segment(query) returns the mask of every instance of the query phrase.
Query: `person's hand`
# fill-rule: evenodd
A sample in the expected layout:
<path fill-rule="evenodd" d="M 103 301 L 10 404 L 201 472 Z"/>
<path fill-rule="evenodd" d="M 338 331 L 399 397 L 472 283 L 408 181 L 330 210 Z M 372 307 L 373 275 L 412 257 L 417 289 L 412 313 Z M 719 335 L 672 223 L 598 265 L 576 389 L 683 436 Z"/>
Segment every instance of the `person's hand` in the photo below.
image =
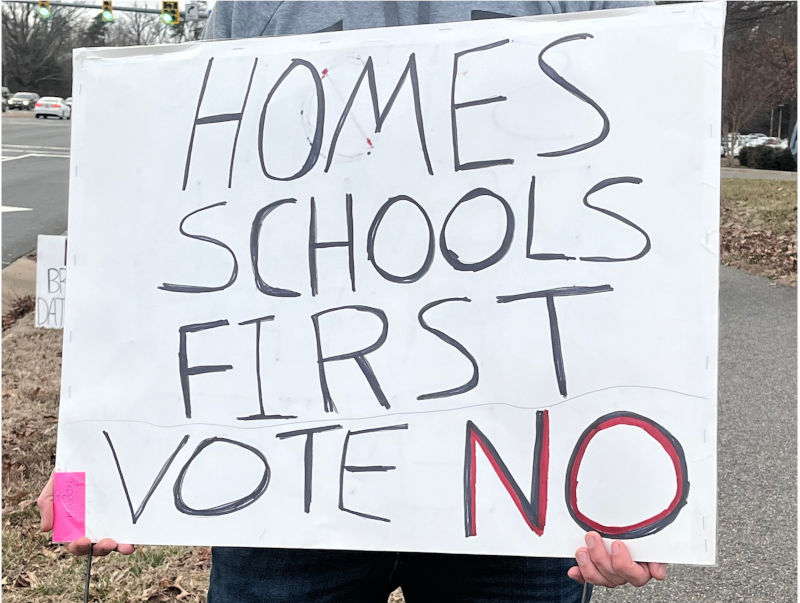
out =
<path fill-rule="evenodd" d="M 41 516 L 40 531 L 45 532 L 52 531 L 54 518 L 54 475 L 52 474 L 36 501 Z M 109 538 L 105 538 L 94 544 L 93 555 L 98 556 L 104 556 L 114 551 L 118 552 L 124 555 L 128 555 L 134 552 L 134 546 L 129 544 L 120 544 Z M 67 544 L 67 549 L 74 555 L 87 555 L 92 542 L 86 537 L 82 537 L 73 542 Z"/>
<path fill-rule="evenodd" d="M 597 532 L 588 532 L 585 538 L 587 546 L 579 548 L 576 552 L 576 558 L 578 566 L 570 568 L 568 572 L 569 577 L 581 583 L 589 582 L 590 584 L 612 588 L 628 583 L 638 587 L 643 586 L 653 578 L 663 581 L 666 577 L 667 564 L 663 563 L 648 562 L 638 563 L 633 561 L 626 545 L 620 541 L 614 541 L 611 545 L 611 554 L 607 551 L 604 542 Z"/>

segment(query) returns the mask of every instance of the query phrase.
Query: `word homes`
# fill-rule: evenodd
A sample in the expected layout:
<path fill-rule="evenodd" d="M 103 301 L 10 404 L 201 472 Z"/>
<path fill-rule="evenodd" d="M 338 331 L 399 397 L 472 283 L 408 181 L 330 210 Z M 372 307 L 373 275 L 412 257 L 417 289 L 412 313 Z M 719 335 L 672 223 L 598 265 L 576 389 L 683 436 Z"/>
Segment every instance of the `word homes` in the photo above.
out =
<path fill-rule="evenodd" d="M 408 162 L 417 161 L 431 177 L 440 172 L 433 165 L 448 165 L 455 172 L 514 165 L 521 157 L 486 157 L 486 149 L 495 146 L 485 138 L 491 135 L 507 138 L 490 127 L 476 128 L 476 121 L 484 122 L 502 112 L 513 115 L 527 98 L 509 99 L 503 88 L 515 91 L 542 96 L 542 87 L 556 98 L 568 93 L 580 101 L 570 109 L 593 125 L 582 132 L 574 115 L 565 123 L 569 130 L 559 138 L 583 140 L 559 149 L 538 148 L 537 157 L 557 158 L 588 150 L 603 142 L 610 132 L 610 116 L 593 98 L 557 71 L 549 62 L 551 55 L 586 54 L 587 48 L 578 46 L 594 37 L 587 32 L 549 39 L 534 55 L 526 45 L 518 46 L 508 38 L 454 51 L 447 60 L 452 69 L 446 86 L 426 86 L 425 103 L 421 94 L 421 84 L 440 79 L 440 55 L 434 64 L 413 52 L 399 57 L 397 52 L 381 53 L 392 56 L 377 67 L 372 55 L 360 55 L 329 69 L 304 58 L 290 59 L 281 73 L 273 75 L 274 65 L 254 57 L 246 71 L 237 65 L 240 79 L 234 89 L 241 91 L 241 98 L 234 98 L 229 87 L 219 85 L 225 78 L 225 67 L 215 67 L 215 57 L 210 58 L 204 70 L 186 155 L 182 186 L 185 191 L 192 175 L 192 162 L 197 153 L 218 153 L 225 147 L 226 154 L 217 158 L 228 166 L 227 187 L 232 187 L 238 158 L 242 156 L 239 140 L 242 127 L 256 122 L 249 114 L 259 112 L 256 151 L 263 178 L 280 182 L 296 181 L 314 173 L 318 163 L 323 174 L 336 175 L 336 163 L 371 156 L 390 117 L 403 128 L 415 131 L 416 139 L 407 148 L 381 149 Z M 472 70 L 493 69 L 513 56 L 524 56 L 527 64 L 538 64 L 538 72 L 501 72 L 491 80 L 481 80 L 482 88 L 465 76 Z M 229 122 L 230 143 L 224 147 L 210 147 L 199 144 L 198 128 Z M 436 121 L 446 115 L 449 126 L 448 158 L 431 155 L 440 148 L 429 143 L 432 132 L 441 133 L 441 124 Z M 355 157 L 352 140 L 345 151 L 337 147 L 342 135 L 358 131 L 361 135 Z M 266 69 L 275 79 L 268 91 L 264 87 Z M 208 107 L 224 106 L 223 112 L 211 113 Z M 310 112 L 306 103 L 297 99 L 314 98 Z M 409 157 L 410 149 L 419 149 L 419 157 Z M 298 122 L 302 127 L 289 128 L 285 122 Z M 346 98 L 343 107 L 337 101 Z M 398 73 L 398 80 L 388 79 Z"/>

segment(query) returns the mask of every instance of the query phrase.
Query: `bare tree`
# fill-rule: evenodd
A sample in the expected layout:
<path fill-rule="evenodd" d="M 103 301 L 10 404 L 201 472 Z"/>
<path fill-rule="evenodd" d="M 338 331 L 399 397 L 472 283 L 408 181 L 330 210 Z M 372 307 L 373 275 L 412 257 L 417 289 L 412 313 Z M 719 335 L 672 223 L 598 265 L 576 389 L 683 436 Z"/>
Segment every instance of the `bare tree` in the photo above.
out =
<path fill-rule="evenodd" d="M 156 16 L 149 14 L 132 12 L 121 13 L 116 23 L 107 31 L 108 37 L 108 45 L 119 46 L 144 45 L 150 45 L 171 42 L 168 33 L 168 26 L 164 25 Z M 134 2 L 132 6 L 137 7 L 142 5 L 138 2 Z"/>
<path fill-rule="evenodd" d="M 789 37 L 788 43 L 796 42 L 796 31 L 797 13 L 795 0 L 785 1 L 774 0 L 765 2 L 757 2 L 749 1 L 728 3 L 726 14 L 726 34 L 730 36 L 742 32 L 750 32 L 756 28 L 768 27 L 780 30 Z"/>
<path fill-rule="evenodd" d="M 69 96 L 71 88 L 71 51 L 73 47 L 76 16 L 76 10 L 59 8 L 54 11 L 50 20 L 42 20 L 36 17 L 33 6 L 20 4 L 11 5 L 3 4 L 2 10 L 3 54 L 2 63 L 4 84 L 14 91 L 30 90 L 45 94 L 64 96 Z"/>
<path fill-rule="evenodd" d="M 99 13 L 92 13 L 80 8 L 68 8 L 54 5 L 51 19 L 43 20 L 38 17 L 34 5 L 2 3 L 2 61 L 3 83 L 14 91 L 30 90 L 43 95 L 69 96 L 71 92 L 72 68 L 71 52 L 73 48 L 89 46 L 123 46 L 181 42 L 193 36 L 193 32 L 185 31 L 183 23 L 177 26 L 165 26 L 155 14 L 116 11 L 117 22 L 105 23 Z M 145 6 L 140 2 L 133 2 L 134 6 Z"/>
<path fill-rule="evenodd" d="M 768 115 L 771 107 L 779 103 L 785 103 L 796 107 L 797 95 L 797 7 L 795 2 L 730 2 L 728 6 L 728 17 L 723 55 L 723 132 L 728 143 L 728 161 L 732 163 L 734 141 L 727 135 L 738 133 L 758 116 Z"/>

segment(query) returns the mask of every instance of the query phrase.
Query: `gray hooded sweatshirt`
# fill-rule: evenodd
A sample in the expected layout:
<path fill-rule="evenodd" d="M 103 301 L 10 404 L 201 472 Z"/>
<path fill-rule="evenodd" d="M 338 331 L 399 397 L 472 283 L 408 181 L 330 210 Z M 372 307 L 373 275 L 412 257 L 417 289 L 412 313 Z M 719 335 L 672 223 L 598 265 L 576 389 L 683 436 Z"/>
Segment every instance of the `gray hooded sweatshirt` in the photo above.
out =
<path fill-rule="evenodd" d="M 241 38 L 347 30 L 432 23 L 440 23 L 495 18 L 563 13 L 647 5 L 653 2 L 646 0 L 585 1 L 581 0 L 452 2 L 448 1 L 417 2 L 413 1 L 386 2 L 368 1 L 217 1 L 203 33 L 205 39 Z"/>

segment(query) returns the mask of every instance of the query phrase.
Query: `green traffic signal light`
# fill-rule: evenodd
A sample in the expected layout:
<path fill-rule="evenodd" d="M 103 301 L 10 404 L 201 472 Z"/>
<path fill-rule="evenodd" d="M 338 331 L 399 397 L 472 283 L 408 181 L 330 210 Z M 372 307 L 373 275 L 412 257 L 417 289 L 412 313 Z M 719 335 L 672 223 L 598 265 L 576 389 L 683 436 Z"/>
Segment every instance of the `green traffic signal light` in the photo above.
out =
<path fill-rule="evenodd" d="M 110 23 L 114 21 L 113 8 L 113 4 L 111 0 L 103 0 L 102 5 L 102 11 L 101 15 L 103 22 Z"/>
<path fill-rule="evenodd" d="M 49 0 L 38 0 L 38 6 L 37 11 L 39 18 L 43 20 L 47 20 L 51 18 L 52 14 Z"/>
<path fill-rule="evenodd" d="M 178 25 L 181 20 L 179 5 L 178 1 L 173 1 L 163 0 L 162 3 L 161 19 L 164 24 L 171 26 Z"/>

